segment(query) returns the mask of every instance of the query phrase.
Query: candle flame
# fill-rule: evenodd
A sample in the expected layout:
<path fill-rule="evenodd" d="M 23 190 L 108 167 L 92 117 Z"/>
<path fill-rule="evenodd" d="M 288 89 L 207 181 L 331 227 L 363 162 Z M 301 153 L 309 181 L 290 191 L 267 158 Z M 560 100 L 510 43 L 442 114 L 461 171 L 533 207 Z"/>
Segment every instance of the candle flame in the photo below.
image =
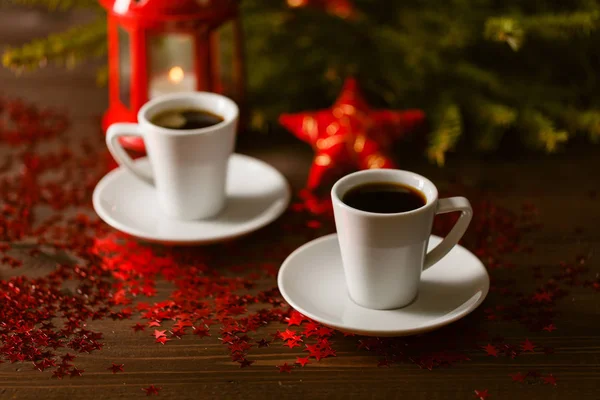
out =
<path fill-rule="evenodd" d="M 184 72 L 182 68 L 178 66 L 175 66 L 170 69 L 168 73 L 168 77 L 170 81 L 174 83 L 178 83 L 182 81 L 184 77 Z"/>

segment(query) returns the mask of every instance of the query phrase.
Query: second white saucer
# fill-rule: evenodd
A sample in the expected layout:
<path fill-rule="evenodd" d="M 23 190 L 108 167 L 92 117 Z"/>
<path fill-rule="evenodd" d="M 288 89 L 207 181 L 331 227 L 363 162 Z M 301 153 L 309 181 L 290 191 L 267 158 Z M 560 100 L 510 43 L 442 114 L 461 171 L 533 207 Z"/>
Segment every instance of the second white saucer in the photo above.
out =
<path fill-rule="evenodd" d="M 309 242 L 294 251 L 284 262 L 279 271 L 278 284 L 281 294 L 292 307 L 304 315 L 322 324 L 339 330 L 363 335 L 382 336 L 403 336 L 423 333 L 446 325 L 467 315 L 483 302 L 489 290 L 489 277 L 484 266 L 478 258 L 462 246 L 457 245 L 441 260 L 423 273 L 417 298 L 408 306 L 392 310 L 372 310 L 357 305 L 348 297 L 337 234 L 332 234 Z M 440 242 L 441 238 L 431 235 L 429 242 L 429 250 Z"/>
<path fill-rule="evenodd" d="M 141 181 L 126 169 L 120 167 L 110 172 L 100 180 L 93 193 L 93 206 L 100 218 L 116 229 L 146 241 L 181 245 L 204 244 L 238 237 L 256 230 L 273 221 L 284 212 L 290 200 L 291 193 L 287 182 L 280 172 L 268 164 L 249 156 L 234 154 L 230 157 L 229 164 L 227 186 L 227 203 L 225 209 L 217 216 L 211 219 L 192 221 L 184 221 L 172 219 L 162 214 L 153 187 Z M 143 169 L 151 169 L 150 163 L 146 157 L 135 161 L 136 165 Z"/>

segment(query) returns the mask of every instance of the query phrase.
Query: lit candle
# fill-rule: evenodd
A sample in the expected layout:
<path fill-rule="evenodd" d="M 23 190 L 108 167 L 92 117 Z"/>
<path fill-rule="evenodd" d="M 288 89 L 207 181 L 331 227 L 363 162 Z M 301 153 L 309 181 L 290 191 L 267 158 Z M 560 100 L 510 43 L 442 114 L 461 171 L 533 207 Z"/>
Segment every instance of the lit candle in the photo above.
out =
<path fill-rule="evenodd" d="M 197 81 L 195 74 L 189 73 L 185 74 L 183 68 L 176 66 L 170 69 L 166 75 L 159 75 L 151 78 L 149 84 L 149 98 L 151 99 L 164 94 L 191 91 L 196 91 Z"/>

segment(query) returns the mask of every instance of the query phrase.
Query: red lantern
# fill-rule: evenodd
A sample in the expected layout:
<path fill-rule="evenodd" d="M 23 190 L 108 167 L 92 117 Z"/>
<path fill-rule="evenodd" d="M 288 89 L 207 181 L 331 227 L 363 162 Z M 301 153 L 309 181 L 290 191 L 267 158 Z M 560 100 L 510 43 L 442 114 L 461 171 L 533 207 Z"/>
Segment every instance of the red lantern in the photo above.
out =
<path fill-rule="evenodd" d="M 244 99 L 244 79 L 243 42 L 238 0 L 99 0 L 108 11 L 109 107 L 103 118 L 103 130 L 115 122 L 136 122 L 138 109 L 148 100 L 161 94 L 186 91 L 209 91 L 225 94 L 240 104 Z M 144 145 L 140 138 L 123 138 L 123 144 L 131 149 L 143 151 Z"/>

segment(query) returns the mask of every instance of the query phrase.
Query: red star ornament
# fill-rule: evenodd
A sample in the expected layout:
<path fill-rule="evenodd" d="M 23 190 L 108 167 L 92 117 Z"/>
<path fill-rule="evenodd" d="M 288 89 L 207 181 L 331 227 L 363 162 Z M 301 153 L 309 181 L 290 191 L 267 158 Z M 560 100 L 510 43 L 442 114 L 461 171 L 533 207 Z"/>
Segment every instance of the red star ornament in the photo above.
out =
<path fill-rule="evenodd" d="M 315 153 L 308 180 L 307 187 L 312 190 L 318 187 L 326 177 L 335 169 L 347 169 L 351 167 L 361 169 L 384 168 L 396 168 L 396 165 L 386 153 L 394 140 L 401 138 L 422 124 L 425 118 L 424 112 L 416 109 L 402 111 L 392 110 L 371 110 L 361 94 L 356 79 L 347 78 L 341 93 L 333 106 L 329 109 L 292 114 L 282 114 L 279 119 L 280 123 L 297 137 L 313 146 Z"/>

